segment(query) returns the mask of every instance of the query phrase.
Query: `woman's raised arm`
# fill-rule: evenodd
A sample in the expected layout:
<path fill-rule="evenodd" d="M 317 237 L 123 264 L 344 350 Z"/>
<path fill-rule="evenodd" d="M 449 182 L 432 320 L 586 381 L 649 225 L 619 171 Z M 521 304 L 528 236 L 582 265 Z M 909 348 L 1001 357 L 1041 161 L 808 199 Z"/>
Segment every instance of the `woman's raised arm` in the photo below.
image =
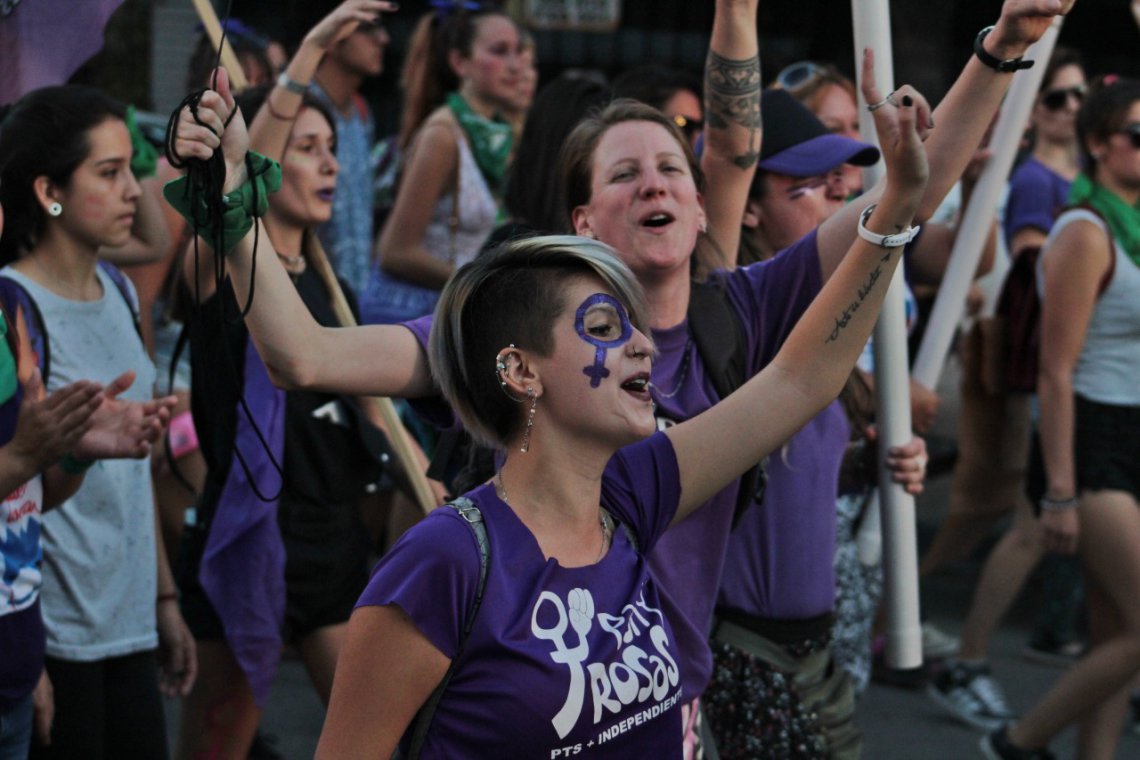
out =
<path fill-rule="evenodd" d="M 234 283 L 236 298 L 243 306 L 252 287 L 255 296 L 245 323 L 274 381 L 287 388 L 310 388 L 355 395 L 376 395 L 414 398 L 432 394 L 433 388 L 425 356 L 412 332 L 400 326 L 367 326 L 348 328 L 324 328 L 311 317 L 287 274 L 268 244 L 268 236 L 261 230 L 254 269 L 253 229 L 226 254 L 227 270 Z M 220 68 L 217 79 L 218 92 L 206 91 L 198 104 L 198 117 L 210 127 L 199 126 L 187 107 L 180 116 L 174 147 L 179 155 L 208 160 L 219 146 L 223 150 L 227 171 L 223 192 L 230 193 L 242 187 L 248 180 L 244 160 L 249 147 L 249 135 L 240 112 L 225 127 L 225 120 L 235 107 L 226 73 Z"/>
<path fill-rule="evenodd" d="M 760 153 L 761 133 L 760 95 L 761 85 L 756 19 L 758 0 L 717 0 L 704 81 L 705 119 L 704 142 L 701 165 L 707 179 L 705 201 L 710 236 L 720 260 L 715 266 L 734 268 L 739 247 L 740 229 L 748 192 Z"/>
<path fill-rule="evenodd" d="M 837 397 L 872 329 L 888 285 L 903 251 L 900 243 L 885 247 L 857 236 L 841 266 L 812 303 L 772 362 L 740 389 L 703 414 L 667 430 L 676 451 L 680 470 L 682 499 L 675 519 L 679 520 L 777 447 Z M 888 173 L 881 199 L 864 224 L 873 233 L 892 235 L 908 230 L 927 183 L 928 168 L 919 127 L 928 123 L 929 109 L 923 97 L 906 85 L 895 92 L 896 105 L 879 109 L 873 113 Z M 874 83 L 873 58 L 869 51 L 865 54 L 863 88 L 869 103 L 883 99 Z"/>
<path fill-rule="evenodd" d="M 933 130 L 925 146 L 930 170 L 930 181 L 914 218 L 922 223 L 931 216 L 969 164 L 980 144 L 1015 74 L 1011 72 L 999 72 L 983 63 L 973 54 L 952 87 L 933 112 L 932 123 L 951 125 L 953 127 Z M 983 41 L 983 47 L 992 56 L 1002 61 L 1020 58 L 1046 31 L 1056 16 L 1066 14 L 1076 0 L 1005 0 L 999 20 Z M 866 206 L 877 201 L 882 191 L 882 183 L 836 213 L 821 226 L 818 237 L 821 266 L 825 280 L 833 272 L 854 238 L 857 219 Z"/>
<path fill-rule="evenodd" d="M 307 33 L 286 68 L 282 78 L 267 95 L 266 107 L 260 109 L 249 128 L 250 147 L 257 152 L 277 161 L 282 160 L 294 121 L 302 105 L 303 91 L 308 88 L 317 69 L 327 50 L 354 32 L 360 24 L 374 22 L 379 13 L 396 11 L 397 4 L 381 0 L 345 0 Z"/>

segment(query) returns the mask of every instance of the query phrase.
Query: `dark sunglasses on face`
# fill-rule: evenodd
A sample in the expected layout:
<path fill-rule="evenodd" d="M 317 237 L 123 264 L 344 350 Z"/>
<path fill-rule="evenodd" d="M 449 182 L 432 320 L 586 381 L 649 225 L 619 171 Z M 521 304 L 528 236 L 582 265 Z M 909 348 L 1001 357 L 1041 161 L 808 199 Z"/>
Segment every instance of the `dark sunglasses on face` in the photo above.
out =
<path fill-rule="evenodd" d="M 1070 96 L 1075 99 L 1078 106 L 1082 103 L 1086 95 L 1087 89 L 1084 85 L 1073 86 L 1075 87 L 1050 89 L 1044 92 L 1041 97 L 1041 103 L 1048 111 L 1056 111 L 1062 109 L 1067 103 Z"/>
<path fill-rule="evenodd" d="M 801 61 L 785 67 L 777 76 L 776 81 L 780 87 L 789 90 L 795 90 L 804 86 L 824 72 L 823 67 L 811 61 Z"/>
<path fill-rule="evenodd" d="M 674 124 L 691 140 L 703 130 L 704 123 L 703 120 L 690 118 L 680 114 L 671 117 Z"/>
<path fill-rule="evenodd" d="M 1119 133 L 1123 134 L 1129 137 L 1132 148 L 1140 150 L 1140 123 L 1131 123 L 1119 130 Z"/>

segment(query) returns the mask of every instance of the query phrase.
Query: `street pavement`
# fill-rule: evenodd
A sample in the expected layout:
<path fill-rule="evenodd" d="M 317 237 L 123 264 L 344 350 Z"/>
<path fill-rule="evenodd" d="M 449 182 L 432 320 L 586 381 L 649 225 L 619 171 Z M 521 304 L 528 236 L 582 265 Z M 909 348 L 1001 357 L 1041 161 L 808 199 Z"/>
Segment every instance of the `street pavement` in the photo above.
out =
<path fill-rule="evenodd" d="M 901 688 L 873 683 L 858 704 L 858 719 L 864 734 L 864 759 L 871 760 L 965 760 L 982 757 L 977 747 L 982 734 L 953 720 L 920 689 Z M 323 707 L 309 683 L 303 667 L 296 658 L 288 657 L 283 662 L 268 701 L 262 723 L 263 730 L 273 737 L 276 749 L 288 760 L 313 757 L 323 718 Z M 993 639 L 990 654 L 993 673 L 1003 686 L 1014 711 L 1027 710 L 1063 671 L 1021 660 L 1020 652 L 1027 640 L 1037 594 L 1032 581 Z M 982 555 L 948 565 L 926 580 L 921 591 L 923 618 L 952 634 L 960 630 L 983 559 Z M 944 474 L 929 481 L 925 493 L 916 500 L 920 547 L 928 542 L 947 508 L 951 476 Z M 951 439 L 955 433 L 957 368 L 950 362 L 939 388 L 944 401 L 934 433 Z M 1140 759 L 1140 735 L 1126 732 L 1116 755 L 1116 760 Z M 1075 758 L 1075 730 L 1068 730 L 1051 745 L 1059 758 Z M 172 738 L 177 734 L 177 704 L 167 702 L 168 724 Z"/>

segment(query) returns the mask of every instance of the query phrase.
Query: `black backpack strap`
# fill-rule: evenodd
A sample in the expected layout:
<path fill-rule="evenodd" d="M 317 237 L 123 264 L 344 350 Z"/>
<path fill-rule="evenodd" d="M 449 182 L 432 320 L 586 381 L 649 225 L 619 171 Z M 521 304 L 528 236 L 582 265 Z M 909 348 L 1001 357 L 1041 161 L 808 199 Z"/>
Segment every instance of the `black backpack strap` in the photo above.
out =
<path fill-rule="evenodd" d="M 744 330 L 735 312 L 729 304 L 723 286 L 718 283 L 692 281 L 687 315 L 689 331 L 720 399 L 726 398 L 747 380 Z M 741 482 L 732 524 L 734 529 L 747 508 L 754 502 L 760 504 L 767 484 L 766 459 L 758 463 L 740 477 Z"/>
<path fill-rule="evenodd" d="M 693 281 L 691 285 L 690 300 L 687 314 L 689 330 L 700 356 L 721 399 L 725 398 L 745 382 L 745 355 L 743 330 L 722 288 L 719 284 Z"/>
<path fill-rule="evenodd" d="M 137 335 L 143 340 L 141 325 L 141 318 L 139 306 L 128 282 L 126 275 L 116 267 L 108 262 L 101 260 L 96 264 L 113 282 L 127 304 L 132 316 Z"/>
<path fill-rule="evenodd" d="M 468 525 L 474 534 L 479 549 L 481 566 L 476 595 L 467 616 L 462 634 L 455 655 L 441 681 L 415 716 L 413 723 L 414 727 L 408 754 L 409 760 L 418 760 L 439 703 L 453 675 L 467 643 L 483 598 L 490 559 L 490 542 L 480 510 L 473 502 L 465 497 L 459 497 L 445 505 L 456 510 Z"/>

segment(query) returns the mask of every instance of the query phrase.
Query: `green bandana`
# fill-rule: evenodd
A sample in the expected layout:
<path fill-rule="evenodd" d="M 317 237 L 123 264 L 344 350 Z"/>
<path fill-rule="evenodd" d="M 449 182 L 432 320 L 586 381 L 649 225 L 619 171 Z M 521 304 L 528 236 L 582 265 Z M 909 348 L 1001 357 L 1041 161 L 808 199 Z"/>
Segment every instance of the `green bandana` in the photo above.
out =
<path fill-rule="evenodd" d="M 512 146 L 512 133 L 510 125 L 497 116 L 493 119 L 488 119 L 474 112 L 464 98 L 456 92 L 452 92 L 447 95 L 446 102 L 465 133 L 480 171 L 492 191 L 497 195 L 500 191 Z"/>
<path fill-rule="evenodd" d="M 220 223 L 223 240 L 223 252 L 228 254 L 253 226 L 253 219 L 263 217 L 268 209 L 270 194 L 281 188 L 282 174 L 279 163 L 250 150 L 247 156 L 247 171 L 249 175 L 245 184 L 223 196 L 224 211 L 221 219 L 210 222 L 210 210 L 204 197 L 192 196 L 188 177 L 184 176 L 165 184 L 163 191 L 166 200 L 206 241 L 213 241 L 217 232 L 216 225 Z"/>
<path fill-rule="evenodd" d="M 137 180 L 141 180 L 155 175 L 157 166 L 158 152 L 154 145 L 147 140 L 137 122 L 135 107 L 132 105 L 128 107 L 126 121 L 132 145 L 132 156 L 130 166 Z"/>
<path fill-rule="evenodd" d="M 1140 209 L 1128 204 L 1118 196 L 1095 182 L 1087 175 L 1083 173 L 1076 178 L 1071 187 L 1069 198 L 1071 204 L 1087 203 L 1104 217 L 1112 234 L 1120 243 L 1133 263 L 1140 267 Z"/>

